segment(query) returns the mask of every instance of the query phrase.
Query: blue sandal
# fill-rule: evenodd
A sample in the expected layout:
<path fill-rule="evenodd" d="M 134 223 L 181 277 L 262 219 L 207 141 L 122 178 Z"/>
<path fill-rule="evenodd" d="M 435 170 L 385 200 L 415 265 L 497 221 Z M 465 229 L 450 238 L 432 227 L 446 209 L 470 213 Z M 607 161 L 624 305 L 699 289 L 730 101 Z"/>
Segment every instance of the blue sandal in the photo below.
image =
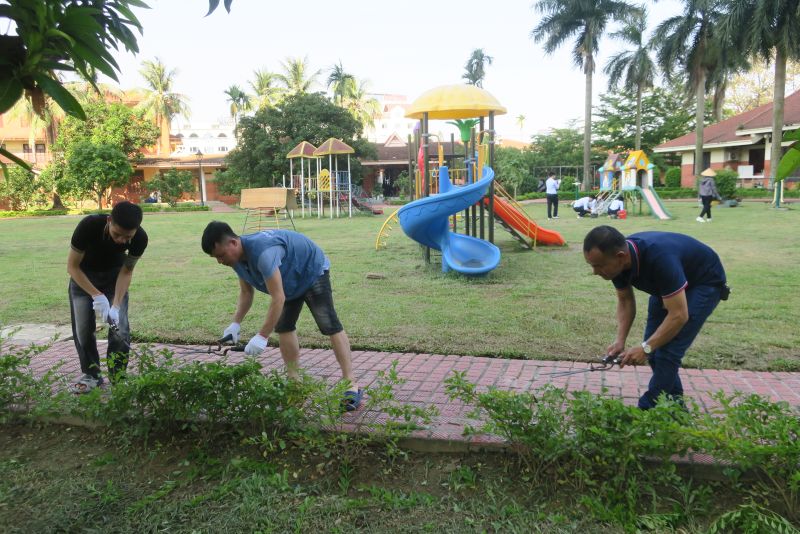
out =
<path fill-rule="evenodd" d="M 357 410 L 359 408 L 363 395 L 364 389 L 360 389 L 357 391 L 346 391 L 342 400 L 342 406 L 345 411 L 350 412 Z"/>

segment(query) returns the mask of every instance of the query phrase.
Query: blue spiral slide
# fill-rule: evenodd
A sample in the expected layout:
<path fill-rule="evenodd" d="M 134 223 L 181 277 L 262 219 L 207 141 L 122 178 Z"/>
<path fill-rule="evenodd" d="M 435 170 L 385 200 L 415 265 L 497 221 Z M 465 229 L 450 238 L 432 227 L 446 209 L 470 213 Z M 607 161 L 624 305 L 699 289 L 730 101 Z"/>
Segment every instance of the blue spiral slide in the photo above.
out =
<path fill-rule="evenodd" d="M 442 272 L 453 270 L 466 275 L 476 276 L 483 275 L 496 268 L 500 261 L 500 250 L 495 245 L 480 239 L 452 232 L 449 228 L 449 216 L 458 213 L 475 204 L 484 196 L 494 177 L 494 170 L 484 166 L 482 178 L 477 182 L 463 186 L 455 186 L 450 183 L 448 167 L 439 167 L 439 187 L 440 193 L 414 201 L 400 208 L 397 215 L 401 226 L 407 236 L 423 245 L 442 252 Z"/>

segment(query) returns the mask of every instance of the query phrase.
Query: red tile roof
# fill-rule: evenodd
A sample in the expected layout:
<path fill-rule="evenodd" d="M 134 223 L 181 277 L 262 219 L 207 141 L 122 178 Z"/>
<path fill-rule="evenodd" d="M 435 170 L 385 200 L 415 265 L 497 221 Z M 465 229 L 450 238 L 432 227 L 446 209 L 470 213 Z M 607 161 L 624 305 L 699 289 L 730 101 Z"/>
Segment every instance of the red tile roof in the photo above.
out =
<path fill-rule="evenodd" d="M 705 127 L 703 134 L 704 146 L 736 143 L 745 144 L 750 144 L 752 140 L 742 131 L 759 130 L 766 132 L 771 131 L 773 106 L 771 102 L 737 115 L 717 123 Z M 800 90 L 784 98 L 784 125 L 787 126 L 800 124 Z M 683 147 L 694 147 L 695 141 L 695 131 L 673 139 L 655 147 L 655 151 L 666 151 Z"/>

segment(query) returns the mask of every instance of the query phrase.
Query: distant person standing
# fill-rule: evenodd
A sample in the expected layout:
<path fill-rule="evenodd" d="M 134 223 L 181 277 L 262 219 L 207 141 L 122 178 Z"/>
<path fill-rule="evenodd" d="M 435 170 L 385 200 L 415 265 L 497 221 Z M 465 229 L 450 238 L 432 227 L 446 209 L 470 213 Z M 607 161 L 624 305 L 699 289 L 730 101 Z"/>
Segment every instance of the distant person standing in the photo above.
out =
<path fill-rule="evenodd" d="M 554 173 L 550 173 L 545 183 L 547 203 L 547 216 L 548 220 L 553 219 L 558 219 L 558 190 L 561 184 L 561 180 L 557 180 Z"/>
<path fill-rule="evenodd" d="M 715 182 L 714 177 L 717 173 L 709 167 L 701 173 L 701 179 L 699 185 L 699 195 L 703 206 L 699 216 L 696 218 L 697 222 L 703 223 L 712 221 L 711 214 L 711 203 L 714 198 L 721 200 L 721 196 L 719 194 Z"/>

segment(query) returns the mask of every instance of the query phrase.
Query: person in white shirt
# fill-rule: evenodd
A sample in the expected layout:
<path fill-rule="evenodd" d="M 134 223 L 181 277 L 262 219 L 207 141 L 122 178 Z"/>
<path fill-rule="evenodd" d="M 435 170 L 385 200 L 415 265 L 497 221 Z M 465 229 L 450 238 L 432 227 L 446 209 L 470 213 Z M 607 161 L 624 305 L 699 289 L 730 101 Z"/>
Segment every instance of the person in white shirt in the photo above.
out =
<path fill-rule="evenodd" d="M 624 208 L 624 203 L 621 199 L 617 198 L 617 199 L 612 200 L 608 207 L 607 212 L 608 216 L 613 218 L 617 218 L 619 211 Z"/>
<path fill-rule="evenodd" d="M 591 195 L 580 198 L 573 203 L 573 207 L 574 211 L 578 214 L 578 218 L 582 218 L 584 215 L 593 213 L 596 206 L 596 195 Z"/>
<path fill-rule="evenodd" d="M 557 180 L 554 173 L 550 173 L 545 183 L 546 188 L 547 208 L 547 217 L 549 221 L 551 218 L 558 219 L 558 190 L 561 184 L 561 180 Z"/>

